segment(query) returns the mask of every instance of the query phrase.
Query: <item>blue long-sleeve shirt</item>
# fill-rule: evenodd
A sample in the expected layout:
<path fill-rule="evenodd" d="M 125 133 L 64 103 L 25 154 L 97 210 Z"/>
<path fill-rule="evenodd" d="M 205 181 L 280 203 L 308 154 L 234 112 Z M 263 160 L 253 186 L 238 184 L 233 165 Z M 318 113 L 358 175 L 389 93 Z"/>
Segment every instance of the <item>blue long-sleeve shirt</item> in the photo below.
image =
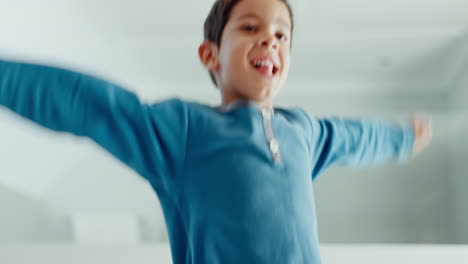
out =
<path fill-rule="evenodd" d="M 0 104 L 26 118 L 51 129 L 88 137 L 147 179 L 157 194 L 166 220 L 174 264 L 280 263 L 285 264 L 320 263 L 319 247 L 312 181 L 333 163 L 356 167 L 374 166 L 391 160 L 406 161 L 411 154 L 414 137 L 411 127 L 401 127 L 389 122 L 363 119 L 356 120 L 336 118 L 319 119 L 299 109 L 274 108 L 267 111 L 250 101 L 239 101 L 226 106 L 214 107 L 178 99 L 170 99 L 151 104 L 143 104 L 135 94 L 109 82 L 87 75 L 59 68 L 5 61 L 0 61 Z"/>

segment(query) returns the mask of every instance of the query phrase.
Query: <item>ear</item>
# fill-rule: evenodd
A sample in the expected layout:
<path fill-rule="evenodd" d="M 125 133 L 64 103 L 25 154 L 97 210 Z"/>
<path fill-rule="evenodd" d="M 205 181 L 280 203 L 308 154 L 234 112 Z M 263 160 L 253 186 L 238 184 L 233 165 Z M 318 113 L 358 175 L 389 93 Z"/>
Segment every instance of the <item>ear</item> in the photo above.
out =
<path fill-rule="evenodd" d="M 219 56 L 218 58 L 219 50 L 218 45 L 217 45 L 211 41 L 205 40 L 199 47 L 198 51 L 200 60 L 205 67 L 210 71 L 214 71 L 218 69 L 219 67 Z"/>

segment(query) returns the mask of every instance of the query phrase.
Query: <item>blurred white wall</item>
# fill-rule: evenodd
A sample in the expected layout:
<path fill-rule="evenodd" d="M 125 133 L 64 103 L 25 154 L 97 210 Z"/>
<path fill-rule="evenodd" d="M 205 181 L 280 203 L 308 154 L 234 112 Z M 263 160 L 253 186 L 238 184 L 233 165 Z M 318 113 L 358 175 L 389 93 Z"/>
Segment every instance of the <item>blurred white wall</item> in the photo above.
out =
<path fill-rule="evenodd" d="M 31 197 L 19 194 L 0 185 L 0 206 L 1 210 L 0 219 L 0 243 L 29 243 L 33 242 L 38 243 L 46 241 L 49 241 L 54 231 L 51 228 L 50 224 L 51 218 L 48 212 L 48 208 L 44 201 L 37 200 Z"/>
<path fill-rule="evenodd" d="M 455 240 L 460 243 L 468 243 L 468 188 L 468 125 L 468 33 L 465 38 L 465 51 L 461 54 L 462 66 L 459 72 L 457 81 L 454 84 L 454 92 L 452 95 L 452 118 L 453 122 L 451 127 L 456 133 L 451 139 L 451 148 L 452 146 L 451 157 L 453 162 L 452 195 L 454 201 L 452 205 L 453 215 L 455 216 L 454 221 L 453 235 Z"/>

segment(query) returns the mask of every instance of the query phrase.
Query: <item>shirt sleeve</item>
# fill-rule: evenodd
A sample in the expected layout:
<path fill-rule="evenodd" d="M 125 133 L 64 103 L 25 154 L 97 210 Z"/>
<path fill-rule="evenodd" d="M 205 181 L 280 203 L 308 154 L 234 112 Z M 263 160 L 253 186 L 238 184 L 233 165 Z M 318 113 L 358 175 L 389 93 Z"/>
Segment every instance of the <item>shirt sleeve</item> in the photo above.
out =
<path fill-rule="evenodd" d="M 330 166 L 334 164 L 358 168 L 373 167 L 391 161 L 395 161 L 401 163 L 408 161 L 411 155 L 414 139 L 413 131 L 410 125 L 406 126 L 402 126 L 389 121 L 366 119 L 347 119 L 336 117 L 320 119 L 309 117 L 311 125 L 312 141 L 311 145 L 314 168 L 312 174 L 312 179 L 314 179 Z"/>
<path fill-rule="evenodd" d="M 68 132 L 80 136 L 88 137 L 149 181 L 156 191 L 170 191 L 184 160 L 188 125 L 188 116 L 186 106 L 183 102 L 177 99 L 168 100 L 149 105 L 142 103 L 135 94 L 117 85 L 85 74 L 48 66 L 4 61 L 0 60 L 0 105 L 4 106 L 24 117 L 40 125 L 56 131 Z"/>

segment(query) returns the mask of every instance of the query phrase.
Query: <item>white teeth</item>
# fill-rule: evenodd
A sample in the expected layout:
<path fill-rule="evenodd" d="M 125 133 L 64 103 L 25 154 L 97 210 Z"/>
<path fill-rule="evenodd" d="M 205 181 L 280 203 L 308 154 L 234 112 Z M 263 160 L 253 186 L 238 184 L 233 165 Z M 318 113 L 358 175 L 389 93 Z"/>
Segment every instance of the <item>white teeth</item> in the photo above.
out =
<path fill-rule="evenodd" d="M 273 66 L 272 62 L 268 60 L 255 60 L 254 62 L 253 60 L 253 65 L 257 67 L 264 66 Z"/>

